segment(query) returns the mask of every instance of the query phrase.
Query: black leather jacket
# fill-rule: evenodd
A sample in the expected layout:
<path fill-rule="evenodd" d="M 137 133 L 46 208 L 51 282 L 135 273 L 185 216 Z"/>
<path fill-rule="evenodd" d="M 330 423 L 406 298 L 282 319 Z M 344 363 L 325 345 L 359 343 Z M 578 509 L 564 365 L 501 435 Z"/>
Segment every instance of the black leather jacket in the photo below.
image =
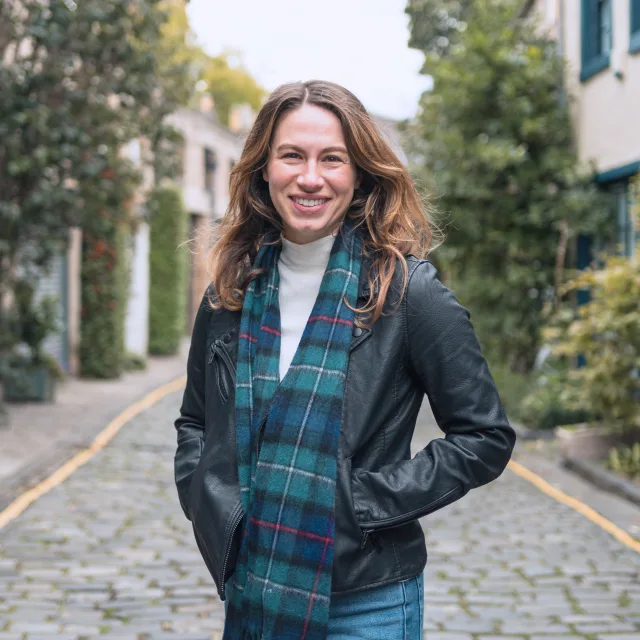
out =
<path fill-rule="evenodd" d="M 470 490 L 496 479 L 506 467 L 515 442 L 515 434 L 509 424 L 466 311 L 439 280 L 433 264 L 408 256 L 409 283 L 399 308 L 391 315 L 381 317 L 370 329 L 354 328 L 345 389 L 337 471 L 335 537 L 332 592 L 349 592 L 400 581 L 418 575 L 424 568 L 427 556 L 423 532 L 417 519 L 460 499 Z M 188 362 L 188 379 L 179 418 L 175 422 L 178 443 L 175 459 L 175 478 L 181 507 L 192 522 L 198 547 L 223 599 L 224 583 L 234 571 L 243 519 L 237 472 L 234 414 L 234 384 L 240 312 L 211 311 L 205 297 L 196 318 Z M 412 459 L 410 445 L 418 412 L 426 393 L 444 437 L 433 440 Z M 369 295 L 364 264 L 359 289 L 359 307 Z M 401 275 L 399 268 L 393 287 L 400 291 Z"/>

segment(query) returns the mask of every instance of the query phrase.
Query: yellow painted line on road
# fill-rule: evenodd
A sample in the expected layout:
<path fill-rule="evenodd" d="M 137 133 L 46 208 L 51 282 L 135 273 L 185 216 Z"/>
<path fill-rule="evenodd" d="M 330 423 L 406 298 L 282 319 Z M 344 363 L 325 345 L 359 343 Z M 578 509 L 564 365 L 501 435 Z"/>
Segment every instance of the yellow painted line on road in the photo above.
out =
<path fill-rule="evenodd" d="M 563 504 L 567 505 L 604 530 L 624 545 L 640 554 L 640 542 L 625 531 L 613 523 L 602 516 L 592 508 L 573 497 L 554 487 L 541 477 L 531 471 L 518 462 L 511 460 L 507 467 L 518 476 L 526 480 L 535 486 L 541 491 Z"/>
<path fill-rule="evenodd" d="M 173 381 L 163 385 L 128 407 L 112 420 L 99 434 L 88 448 L 80 451 L 43 481 L 23 493 L 6 507 L 0 514 L 0 529 L 17 517 L 39 498 L 60 484 L 79 468 L 87 462 L 106 446 L 120 430 L 124 426 L 132 419 L 145 410 L 151 407 L 164 397 L 183 388 L 186 382 L 186 376 L 181 376 Z"/>

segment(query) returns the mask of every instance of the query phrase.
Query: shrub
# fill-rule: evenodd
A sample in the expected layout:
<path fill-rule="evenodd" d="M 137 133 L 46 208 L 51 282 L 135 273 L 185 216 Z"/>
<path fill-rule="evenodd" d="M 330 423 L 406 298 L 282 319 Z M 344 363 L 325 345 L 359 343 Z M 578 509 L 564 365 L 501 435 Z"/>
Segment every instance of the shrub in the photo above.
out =
<path fill-rule="evenodd" d="M 525 415 L 522 410 L 522 399 L 530 388 L 531 384 L 531 376 L 527 374 L 520 374 L 514 373 L 508 365 L 504 363 L 496 363 L 490 362 L 490 370 L 496 384 L 502 402 L 509 419 L 518 422 L 525 422 Z"/>
<path fill-rule="evenodd" d="M 607 467 L 613 471 L 627 476 L 633 480 L 640 480 L 640 442 L 637 442 L 632 445 L 627 447 L 615 448 L 610 451 L 607 463 Z"/>
<path fill-rule="evenodd" d="M 187 238 L 187 216 L 179 190 L 175 187 L 163 186 L 155 189 L 150 195 L 148 205 L 150 216 L 150 291 L 149 318 L 149 352 L 158 355 L 167 355 L 177 353 L 185 328 L 187 266 L 186 253 L 180 246 Z"/>
<path fill-rule="evenodd" d="M 79 348 L 81 375 L 98 378 L 114 378 L 120 376 L 124 368 L 125 348 L 125 323 L 128 287 L 126 251 L 128 230 L 124 223 L 110 225 L 105 224 L 100 235 L 96 236 L 85 231 L 83 238 L 81 281 L 81 294 L 82 298 L 80 343 Z"/>
<path fill-rule="evenodd" d="M 619 257 L 610 257 L 604 261 L 604 268 L 584 271 L 566 285 L 566 292 L 588 289 L 591 295 L 590 301 L 576 310 L 562 308 L 556 313 L 552 323 L 545 331 L 546 338 L 553 342 L 553 353 L 575 364 L 580 356 L 585 364 L 569 371 L 564 390 L 571 408 L 582 409 L 598 417 L 602 425 L 614 431 L 632 430 L 640 426 L 640 265 Z"/>
<path fill-rule="evenodd" d="M 146 360 L 141 356 L 135 353 L 127 352 L 125 355 L 123 369 L 124 367 L 124 371 L 138 371 L 145 370 L 147 366 Z"/>
<path fill-rule="evenodd" d="M 572 408 L 570 396 L 566 389 L 567 381 L 565 372 L 541 373 L 533 382 L 533 387 L 524 397 L 521 401 L 520 409 L 522 422 L 530 428 L 543 430 L 552 429 L 558 426 L 587 422 L 592 418 L 586 410 L 579 408 Z"/>

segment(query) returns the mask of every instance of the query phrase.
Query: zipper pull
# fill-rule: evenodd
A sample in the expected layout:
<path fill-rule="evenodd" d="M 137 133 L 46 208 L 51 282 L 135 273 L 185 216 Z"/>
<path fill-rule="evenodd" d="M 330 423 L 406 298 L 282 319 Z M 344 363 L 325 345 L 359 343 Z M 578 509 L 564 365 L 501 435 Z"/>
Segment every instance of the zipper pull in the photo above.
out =
<path fill-rule="evenodd" d="M 363 530 L 363 536 L 360 547 L 362 549 L 364 549 L 368 540 L 370 539 L 372 545 L 375 551 L 379 553 L 382 548 L 379 541 L 376 536 L 374 530 Z"/>
<path fill-rule="evenodd" d="M 371 530 L 364 530 L 363 533 L 363 537 L 361 543 L 360 548 L 362 551 L 365 547 L 369 536 L 371 532 Z"/>

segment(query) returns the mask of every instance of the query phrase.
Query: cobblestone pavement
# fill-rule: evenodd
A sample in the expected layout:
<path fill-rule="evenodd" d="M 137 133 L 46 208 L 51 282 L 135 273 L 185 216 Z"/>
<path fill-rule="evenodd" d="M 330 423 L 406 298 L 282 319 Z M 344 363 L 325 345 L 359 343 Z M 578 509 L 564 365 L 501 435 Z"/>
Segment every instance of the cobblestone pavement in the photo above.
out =
<path fill-rule="evenodd" d="M 223 621 L 223 607 L 196 548 L 190 528 L 179 507 L 172 478 L 175 435 L 172 424 L 180 398 L 175 393 L 134 419 L 105 449 L 0 532 L 0 639 L 158 638 L 219 639 Z M 430 558 L 425 580 L 425 636 L 431 640 L 547 639 L 640 640 L 640 556 L 570 509 L 554 501 L 508 471 L 498 480 L 422 521 L 427 531 Z M 416 444 L 420 447 L 433 431 L 424 419 Z"/>

